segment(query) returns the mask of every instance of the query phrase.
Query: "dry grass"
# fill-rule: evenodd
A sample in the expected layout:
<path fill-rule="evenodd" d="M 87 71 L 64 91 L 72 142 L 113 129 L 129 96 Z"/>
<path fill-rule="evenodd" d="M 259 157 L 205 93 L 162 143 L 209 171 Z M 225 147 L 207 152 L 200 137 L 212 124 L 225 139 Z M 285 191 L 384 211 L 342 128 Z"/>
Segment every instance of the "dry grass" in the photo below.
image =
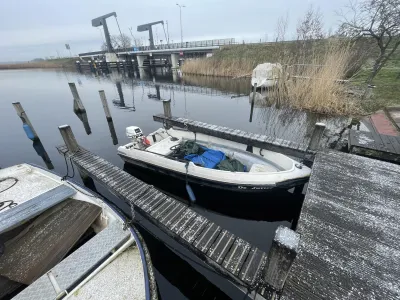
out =
<path fill-rule="evenodd" d="M 350 46 L 336 44 L 331 44 L 327 50 L 322 54 L 314 53 L 311 57 L 311 66 L 307 66 L 299 68 L 295 71 L 289 67 L 285 67 L 284 76 L 278 80 L 278 86 L 268 92 L 268 97 L 274 99 L 275 102 L 297 109 L 306 110 L 326 114 L 345 115 L 362 113 L 360 99 L 350 95 L 348 92 L 348 84 L 344 83 L 338 83 L 337 80 L 344 79 L 352 65 L 353 54 Z"/>
<path fill-rule="evenodd" d="M 249 74 L 259 64 L 265 62 L 272 62 L 279 61 L 279 56 L 280 50 L 284 44 L 280 43 L 270 43 L 266 44 L 242 45 L 235 45 L 223 47 L 219 50 L 215 52 L 211 58 L 198 59 L 194 60 L 187 60 L 182 67 L 182 73 L 211 76 L 221 76 L 234 77 Z M 290 45 L 288 44 L 284 46 L 290 47 Z"/>
<path fill-rule="evenodd" d="M 186 61 L 182 67 L 183 74 L 200 74 L 210 76 L 224 76 L 235 77 L 250 74 L 257 64 L 267 62 L 279 62 L 284 66 L 284 70 L 276 88 L 271 89 L 267 92 L 268 102 L 273 102 L 290 107 L 302 110 L 306 110 L 324 114 L 341 115 L 358 114 L 362 112 L 360 103 L 360 99 L 350 96 L 348 92 L 348 85 L 339 83 L 335 80 L 344 79 L 358 71 L 365 59 L 354 46 L 346 42 L 333 40 L 316 43 L 280 44 L 280 48 L 270 48 L 260 47 L 255 51 L 243 50 L 236 50 L 230 49 L 224 53 L 223 49 L 211 58 Z"/>
<path fill-rule="evenodd" d="M 50 68 L 57 68 L 70 67 L 75 65 L 75 59 L 73 58 L 68 58 L 66 59 L 58 59 L 35 62 L 16 63 L 10 64 L 0 64 L 0 70 L 26 69 L 34 69 L 43 68 L 41 69 Z"/>
<path fill-rule="evenodd" d="M 182 72 L 185 74 L 198 74 L 202 75 L 211 76 L 232 77 L 245 75 L 251 73 L 254 67 L 252 61 L 242 60 L 224 60 L 218 61 L 211 59 L 203 58 L 205 59 L 187 60 L 182 67 Z"/>

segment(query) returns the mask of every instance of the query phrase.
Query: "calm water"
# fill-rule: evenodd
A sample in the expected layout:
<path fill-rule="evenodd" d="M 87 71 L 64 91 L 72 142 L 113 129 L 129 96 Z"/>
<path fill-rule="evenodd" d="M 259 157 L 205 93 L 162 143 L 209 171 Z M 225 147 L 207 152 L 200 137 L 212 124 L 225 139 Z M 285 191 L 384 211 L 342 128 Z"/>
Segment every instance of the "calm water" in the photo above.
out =
<path fill-rule="evenodd" d="M 157 129 L 162 125 L 154 122 L 151 116 L 162 112 L 162 104 L 157 98 L 172 100 L 172 111 L 173 115 L 275 136 L 296 141 L 307 141 L 316 121 L 327 121 L 329 138 L 340 132 L 342 120 L 326 120 L 317 116 L 300 112 L 269 107 L 264 101 L 256 101 L 253 116 L 253 122 L 249 122 L 250 105 L 249 100 L 249 82 L 245 80 L 218 79 L 203 77 L 187 77 L 181 78 L 160 71 L 155 74 L 139 74 L 129 77 L 120 75 L 100 76 L 70 72 L 41 70 L 19 70 L 15 71 L 0 71 L 0 167 L 5 167 L 25 162 L 33 163 L 45 167 L 54 166 L 54 171 L 61 175 L 65 175 L 66 169 L 64 159 L 54 148 L 63 143 L 57 127 L 66 123 L 71 126 L 76 138 L 81 145 L 123 169 L 124 163 L 116 154 L 117 147 L 130 142 L 125 135 L 125 127 L 136 124 L 146 133 Z M 143 220 L 140 227 L 149 246 L 155 268 L 160 292 L 162 299 L 184 299 L 188 298 L 219 299 L 241 296 L 227 292 L 229 284 L 225 280 L 195 263 L 185 251 L 176 245 L 167 248 L 164 244 L 165 236 Z M 264 251 L 268 251 L 276 227 L 281 224 L 288 226 L 300 209 L 301 200 L 289 194 L 282 195 L 269 195 L 244 207 L 231 209 L 227 216 L 222 214 L 224 207 L 211 205 L 209 211 L 197 206 L 199 212 L 218 224 L 259 247 Z M 11 104 L 17 101 L 21 102 L 43 144 L 33 144 L 26 136 L 22 128 L 22 123 Z M 88 115 L 74 115 L 72 97 L 67 82 L 75 82 Z M 107 123 L 97 90 L 104 90 L 108 99 L 114 124 Z M 165 188 L 165 182 L 161 182 L 157 177 L 149 177 L 144 174 L 136 174 L 161 188 Z M 225 195 L 213 195 L 217 205 L 219 199 L 223 199 L 224 205 L 229 206 L 229 197 Z M 97 186 L 98 191 L 112 198 L 102 187 Z M 179 186 L 175 192 L 181 197 L 185 197 Z M 114 199 L 123 209 L 127 207 Z M 200 193 L 197 197 L 210 197 Z M 134 174 L 135 170 L 124 167 Z"/>

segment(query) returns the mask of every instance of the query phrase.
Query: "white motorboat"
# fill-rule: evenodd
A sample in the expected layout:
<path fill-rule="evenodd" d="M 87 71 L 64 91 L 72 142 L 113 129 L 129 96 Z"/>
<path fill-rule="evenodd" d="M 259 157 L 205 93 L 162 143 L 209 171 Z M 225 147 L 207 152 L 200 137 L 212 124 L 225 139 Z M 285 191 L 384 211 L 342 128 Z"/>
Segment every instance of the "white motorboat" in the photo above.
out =
<path fill-rule="evenodd" d="M 256 83 L 258 88 L 270 88 L 275 87 L 278 83 L 279 78 L 282 76 L 282 68 L 281 64 L 277 63 L 264 63 L 256 66 L 252 73 L 251 82 L 253 88 Z"/>
<path fill-rule="evenodd" d="M 263 192 L 274 189 L 289 189 L 298 185 L 303 185 L 310 177 L 311 169 L 282 154 L 254 147 L 247 147 L 247 145 L 207 135 L 174 128 L 168 129 L 161 128 L 145 136 L 140 128 L 135 126 L 131 126 L 126 129 L 127 136 L 132 139 L 131 143 L 118 148 L 118 153 L 124 161 L 134 165 L 179 178 L 185 181 L 214 188 L 243 192 Z M 194 147 L 196 151 L 190 151 L 190 147 Z"/>
<path fill-rule="evenodd" d="M 147 249 L 136 229 L 128 224 L 120 211 L 97 195 L 85 188 L 71 181 L 64 181 L 57 175 L 29 164 L 22 164 L 0 170 L 0 298 L 49 300 L 58 299 L 157 299 L 156 285 Z"/>

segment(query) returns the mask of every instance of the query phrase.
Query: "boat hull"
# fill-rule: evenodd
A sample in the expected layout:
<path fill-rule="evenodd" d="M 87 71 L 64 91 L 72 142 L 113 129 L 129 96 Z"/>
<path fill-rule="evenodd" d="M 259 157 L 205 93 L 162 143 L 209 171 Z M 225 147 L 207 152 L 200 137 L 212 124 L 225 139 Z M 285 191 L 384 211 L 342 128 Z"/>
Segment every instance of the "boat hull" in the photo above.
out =
<path fill-rule="evenodd" d="M 173 177 L 185 182 L 188 181 L 189 184 L 194 184 L 219 190 L 223 190 L 244 193 L 254 194 L 263 193 L 271 191 L 276 191 L 287 190 L 298 186 L 302 186 L 310 179 L 307 177 L 292 179 L 273 184 L 242 184 L 222 182 L 201 177 L 197 177 L 189 174 L 187 175 L 183 173 L 143 161 L 135 159 L 122 153 L 118 153 L 121 158 L 127 163 L 158 173 Z"/>

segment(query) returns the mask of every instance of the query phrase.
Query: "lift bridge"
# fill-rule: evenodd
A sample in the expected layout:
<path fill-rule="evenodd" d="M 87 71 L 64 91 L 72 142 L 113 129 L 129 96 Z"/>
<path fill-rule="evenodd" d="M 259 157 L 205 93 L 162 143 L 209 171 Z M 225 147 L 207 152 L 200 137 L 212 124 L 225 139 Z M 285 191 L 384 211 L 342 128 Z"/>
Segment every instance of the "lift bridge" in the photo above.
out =
<path fill-rule="evenodd" d="M 187 57 L 193 57 L 204 56 L 214 50 L 219 49 L 220 46 L 236 44 L 234 39 L 220 39 L 210 40 L 179 43 L 170 43 L 165 31 L 164 25 L 164 21 L 151 22 L 137 26 L 137 31 L 142 32 L 149 31 L 149 46 L 138 46 L 123 48 L 114 48 L 111 42 L 111 39 L 107 23 L 107 18 L 114 16 L 116 20 L 121 36 L 122 34 L 118 22 L 116 13 L 113 12 L 96 18 L 92 20 L 92 27 L 103 27 L 107 47 L 107 51 L 97 51 L 78 54 L 80 58 L 92 58 L 100 56 L 106 56 L 106 61 L 115 62 L 120 57 L 137 61 L 139 68 L 146 67 L 145 61 L 146 61 L 158 58 L 167 58 L 172 68 L 178 68 L 180 59 Z M 160 24 L 162 24 L 166 43 L 161 45 L 155 45 L 153 33 L 153 26 Z"/>

